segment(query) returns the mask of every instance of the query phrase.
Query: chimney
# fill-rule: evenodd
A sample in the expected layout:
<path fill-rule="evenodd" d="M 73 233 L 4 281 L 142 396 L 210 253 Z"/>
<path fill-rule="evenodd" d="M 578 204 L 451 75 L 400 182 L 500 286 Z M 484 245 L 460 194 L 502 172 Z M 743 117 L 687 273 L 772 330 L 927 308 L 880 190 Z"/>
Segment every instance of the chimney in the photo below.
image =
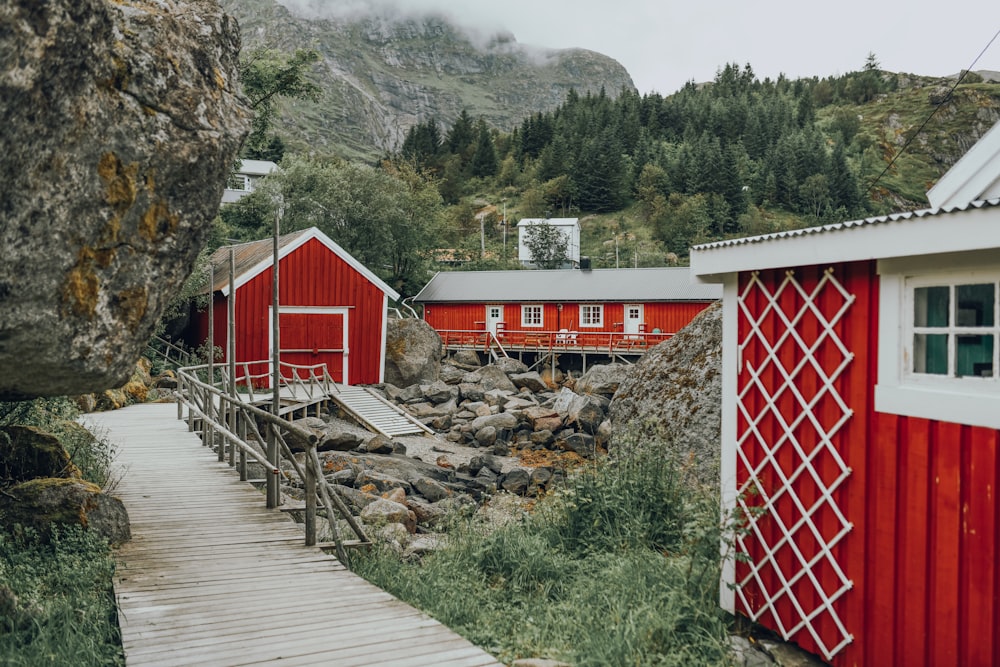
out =
<path fill-rule="evenodd" d="M 581 271 L 591 271 L 591 264 L 589 256 L 581 256 L 579 265 Z"/>

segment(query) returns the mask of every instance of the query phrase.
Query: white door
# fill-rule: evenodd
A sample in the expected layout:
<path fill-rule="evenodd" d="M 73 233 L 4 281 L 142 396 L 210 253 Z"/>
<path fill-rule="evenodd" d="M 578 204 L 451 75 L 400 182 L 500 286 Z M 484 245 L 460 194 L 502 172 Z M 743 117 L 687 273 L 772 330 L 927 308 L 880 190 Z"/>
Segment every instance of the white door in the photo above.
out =
<path fill-rule="evenodd" d="M 623 328 L 625 334 L 639 334 L 641 331 L 641 326 L 644 320 L 643 313 L 643 304 L 624 304 L 624 324 Z"/>
<path fill-rule="evenodd" d="M 497 333 L 497 324 L 503 322 L 503 315 L 504 307 L 501 305 L 488 305 L 486 308 L 486 329 L 495 336 Z"/>

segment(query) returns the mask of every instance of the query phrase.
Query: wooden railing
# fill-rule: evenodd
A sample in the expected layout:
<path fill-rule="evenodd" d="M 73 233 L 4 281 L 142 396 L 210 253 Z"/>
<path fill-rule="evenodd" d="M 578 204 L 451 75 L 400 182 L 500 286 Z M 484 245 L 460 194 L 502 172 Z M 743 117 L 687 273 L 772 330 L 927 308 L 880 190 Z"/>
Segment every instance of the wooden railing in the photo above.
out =
<path fill-rule="evenodd" d="M 642 333 L 630 334 L 615 332 L 505 330 L 494 338 L 506 351 L 569 352 L 575 351 L 601 353 L 611 356 L 622 353 L 640 353 L 651 347 L 672 337 L 674 333 Z M 490 331 L 476 330 L 438 330 L 445 348 L 459 347 L 489 352 L 492 344 L 493 335 Z"/>
<path fill-rule="evenodd" d="M 330 375 L 325 364 L 309 365 L 296 365 L 280 361 L 280 367 L 283 371 L 280 378 L 281 395 L 295 400 L 318 400 L 337 392 L 337 384 Z M 257 393 L 268 387 L 273 378 L 269 361 L 236 362 L 235 385 L 249 395 L 250 402 L 257 402 Z M 228 370 L 224 364 L 215 366 L 221 370 L 222 387 L 229 387 Z M 260 367 L 262 372 L 251 372 Z M 270 395 L 270 389 L 265 394 Z"/>
<path fill-rule="evenodd" d="M 186 419 L 189 431 L 200 433 L 203 444 L 215 448 L 220 462 L 228 459 L 229 465 L 238 469 L 241 480 L 247 481 L 248 459 L 255 461 L 266 470 L 266 503 L 269 508 L 277 508 L 280 502 L 281 461 L 287 461 L 298 477 L 304 489 L 305 542 L 307 546 L 316 545 L 317 500 L 323 503 L 338 558 L 345 564 L 349 564 L 345 541 L 341 538 L 336 518 L 338 514 L 344 518 L 358 538 L 355 544 L 367 544 L 369 540 L 341 498 L 336 487 L 326 481 L 316 448 L 318 438 L 314 433 L 278 416 L 249 404 L 242 395 L 233 395 L 217 386 L 206 376 L 209 371 L 208 364 L 179 369 L 177 391 L 178 419 Z M 288 441 L 305 450 L 304 465 L 296 459 Z M 223 377 L 226 369 L 215 367 Z M 229 386 L 224 376 L 222 386 Z"/>

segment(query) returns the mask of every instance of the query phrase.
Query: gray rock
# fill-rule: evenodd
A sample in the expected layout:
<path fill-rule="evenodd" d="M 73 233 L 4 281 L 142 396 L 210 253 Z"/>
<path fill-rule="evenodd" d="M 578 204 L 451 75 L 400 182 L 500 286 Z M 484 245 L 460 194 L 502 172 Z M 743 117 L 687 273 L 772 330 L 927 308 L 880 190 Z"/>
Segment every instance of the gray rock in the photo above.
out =
<path fill-rule="evenodd" d="M 478 353 L 473 350 L 457 350 L 452 356 L 450 361 L 460 367 L 477 368 L 481 366 L 481 361 Z"/>
<path fill-rule="evenodd" d="M 440 379 L 444 382 L 450 385 L 456 385 L 462 382 L 462 380 L 466 372 L 449 364 L 441 364 Z"/>
<path fill-rule="evenodd" d="M 531 443 L 545 447 L 551 444 L 554 440 L 554 435 L 552 431 L 545 429 L 547 430 L 535 431 L 528 437 Z"/>
<path fill-rule="evenodd" d="M 504 410 L 509 412 L 514 411 L 521 411 L 538 405 L 536 401 L 519 397 L 521 396 L 515 396 L 509 398 L 504 404 Z"/>
<path fill-rule="evenodd" d="M 510 379 L 517 388 L 526 388 L 533 392 L 537 393 L 546 392 L 548 388 L 542 379 L 540 374 L 534 370 L 529 372 L 520 373 L 510 375 Z"/>
<path fill-rule="evenodd" d="M 595 438 L 589 434 L 583 433 L 575 433 L 559 441 L 564 449 L 574 452 L 585 458 L 593 458 L 595 455 Z"/>
<path fill-rule="evenodd" d="M 458 401 L 459 395 L 459 389 L 440 380 L 431 384 L 425 385 L 421 385 L 420 388 L 425 398 L 433 403 L 437 404 L 444 403 L 450 400 Z"/>
<path fill-rule="evenodd" d="M 609 397 L 613 396 L 621 384 L 629 375 L 634 366 L 622 364 L 609 364 L 607 365 L 595 365 L 589 368 L 586 373 L 577 380 L 575 386 L 576 393 L 587 394 L 601 394 Z"/>
<path fill-rule="evenodd" d="M 498 414 L 478 417 L 469 424 L 469 427 L 472 432 L 476 432 L 488 426 L 491 426 L 498 430 L 507 429 L 513 429 L 517 427 L 518 423 L 517 417 L 509 413 L 500 413 Z"/>
<path fill-rule="evenodd" d="M 416 536 L 411 539 L 404 552 L 404 556 L 409 557 L 421 557 L 438 550 L 446 543 L 444 536 L 436 534 L 427 534 Z"/>
<path fill-rule="evenodd" d="M 406 498 L 406 507 L 414 512 L 418 525 L 430 527 L 436 526 L 447 514 L 446 510 L 437 504 L 433 504 L 422 498 L 414 496 Z"/>
<path fill-rule="evenodd" d="M 759 650 L 744 637 L 737 635 L 731 635 L 729 638 L 731 663 L 734 667 L 772 667 L 775 663 L 767 654 Z"/>
<path fill-rule="evenodd" d="M 419 493 L 432 503 L 442 500 L 452 495 L 452 491 L 440 483 L 432 479 L 422 477 L 414 481 L 413 486 L 416 490 Z"/>
<path fill-rule="evenodd" d="M 367 442 L 364 447 L 364 451 L 371 454 L 392 454 L 394 449 L 392 440 L 384 435 L 379 434 L 376 435 Z"/>
<path fill-rule="evenodd" d="M 572 402 L 578 398 L 578 395 L 570 389 L 563 387 L 556 395 L 552 408 L 556 412 L 562 415 L 566 415 Z"/>
<path fill-rule="evenodd" d="M 127 381 L 166 305 L 186 279 L 211 230 L 226 181 L 251 119 L 240 90 L 238 70 L 239 35 L 236 22 L 211 0 L 175 0 L 169 3 L 118 3 L 99 0 L 9 0 L 0 12 L 4 68 L 0 72 L 0 175 L 1 247 L 0 291 L 0 400 L 17 400 L 37 396 L 78 395 L 120 386 Z"/>
<path fill-rule="evenodd" d="M 523 363 L 513 358 L 505 357 L 501 357 L 491 364 L 498 368 L 508 375 L 521 374 L 528 372 L 528 367 Z"/>
<path fill-rule="evenodd" d="M 495 406 L 501 408 L 514 396 L 514 392 L 510 390 L 500 389 L 492 389 L 484 392 L 484 402 L 491 406 Z"/>
<path fill-rule="evenodd" d="M 609 449 L 614 456 L 628 456 L 644 451 L 678 462 L 694 461 L 692 472 L 701 484 L 718 484 L 721 422 L 721 361 L 722 317 L 721 304 L 707 309 L 673 337 L 649 350 L 635 366 L 616 394 L 609 411 L 614 430 Z"/>
<path fill-rule="evenodd" d="M 487 493 L 492 493 L 496 491 L 499 476 L 488 468 L 483 467 L 475 476 L 475 480 L 479 482 Z"/>
<path fill-rule="evenodd" d="M 505 490 L 516 495 L 525 495 L 528 489 L 530 482 L 530 473 L 526 470 L 522 468 L 513 468 L 502 476 L 502 480 L 500 486 Z"/>
<path fill-rule="evenodd" d="M 516 391 L 516 387 L 503 370 L 495 365 L 489 365 L 481 368 L 470 374 L 474 378 L 472 381 L 481 385 L 484 391 L 489 392 L 490 390 L 499 389 L 511 392 Z"/>
<path fill-rule="evenodd" d="M 338 485 L 333 487 L 335 493 L 338 493 L 351 510 L 355 512 L 359 512 L 369 505 L 380 499 L 379 496 L 361 491 L 347 486 Z"/>
<path fill-rule="evenodd" d="M 481 385 L 464 381 L 458 385 L 460 392 L 461 398 L 468 401 L 479 402 L 483 401 L 484 395 L 484 391 Z"/>
<path fill-rule="evenodd" d="M 398 394 L 396 400 L 397 402 L 407 404 L 421 402 L 425 401 L 420 385 L 414 384 L 401 389 Z"/>
<path fill-rule="evenodd" d="M 497 440 L 497 429 L 492 426 L 485 426 L 477 431 L 475 434 L 475 439 L 480 446 L 485 447 L 491 447 Z"/>
<path fill-rule="evenodd" d="M 526 409 L 523 413 L 524 417 L 531 425 L 534 430 L 538 431 L 542 431 L 546 430 L 554 432 L 563 426 L 563 417 L 557 412 L 550 408 L 538 406 Z"/>
<path fill-rule="evenodd" d="M 602 403 L 593 396 L 589 395 L 583 395 L 572 401 L 567 414 L 567 424 L 574 425 L 576 429 L 591 434 L 596 433 L 600 425 L 605 419 L 605 412 Z"/>
<path fill-rule="evenodd" d="M 98 486 L 80 479 L 52 478 L 38 478 L 7 488 L 0 496 L 0 514 L 8 526 L 17 525 L 30 526 L 46 534 L 54 526 L 76 525 L 84 527 L 99 534 L 113 544 L 122 544 L 131 538 L 129 518 L 124 505 L 119 499 L 102 492 Z"/>
<path fill-rule="evenodd" d="M 543 488 L 552 480 L 552 469 L 545 467 L 540 467 L 530 470 L 530 486 L 536 488 Z"/>
<path fill-rule="evenodd" d="M 396 489 L 401 489 L 409 495 L 412 491 L 411 485 L 406 481 L 385 473 L 380 472 L 373 470 L 362 470 L 356 477 L 355 484 L 360 488 L 370 485 L 374 486 L 381 494 Z"/>
<path fill-rule="evenodd" d="M 379 498 L 362 509 L 360 515 L 363 521 L 368 525 L 379 526 L 396 523 L 404 525 L 410 534 L 415 533 L 416 515 L 404 505 L 385 499 Z"/>
<path fill-rule="evenodd" d="M 349 467 L 331 474 L 325 475 L 326 480 L 331 483 L 346 486 L 353 486 L 357 477 L 357 473 L 353 468 Z"/>
<path fill-rule="evenodd" d="M 387 324 L 385 374 L 385 381 L 402 388 L 417 384 L 425 384 L 438 381 L 440 373 L 440 362 L 442 355 L 442 343 L 440 337 L 432 327 L 422 320 L 410 318 L 390 318 Z"/>

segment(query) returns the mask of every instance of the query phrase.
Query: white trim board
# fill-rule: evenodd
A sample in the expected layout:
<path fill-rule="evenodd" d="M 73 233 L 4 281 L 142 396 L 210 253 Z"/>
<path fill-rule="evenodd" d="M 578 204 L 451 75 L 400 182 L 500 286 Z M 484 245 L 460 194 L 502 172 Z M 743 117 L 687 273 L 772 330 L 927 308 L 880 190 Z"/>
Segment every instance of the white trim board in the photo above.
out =
<path fill-rule="evenodd" d="M 692 248 L 690 258 L 692 275 L 702 282 L 721 282 L 724 273 L 856 261 L 897 258 L 988 249 L 1000 251 L 1000 206 L 986 205 L 948 212 L 925 212 L 815 228 L 760 238 L 734 244 L 725 242 Z"/>

